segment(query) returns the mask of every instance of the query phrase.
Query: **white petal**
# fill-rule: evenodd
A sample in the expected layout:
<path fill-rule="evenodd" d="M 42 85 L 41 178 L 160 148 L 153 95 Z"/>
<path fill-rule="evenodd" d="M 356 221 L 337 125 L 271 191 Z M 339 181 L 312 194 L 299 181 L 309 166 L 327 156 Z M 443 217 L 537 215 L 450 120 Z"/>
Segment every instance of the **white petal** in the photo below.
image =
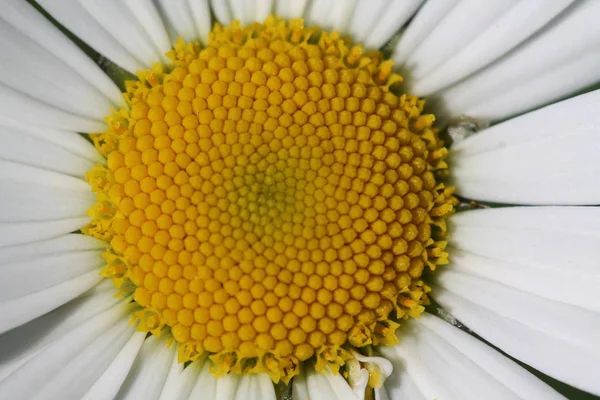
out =
<path fill-rule="evenodd" d="M 273 13 L 274 0 L 255 0 L 255 12 L 253 20 L 259 22 L 263 22 L 269 15 Z"/>
<path fill-rule="evenodd" d="M 175 346 L 168 347 L 164 340 L 159 339 L 155 336 L 149 336 L 145 341 L 127 377 L 115 399 L 122 400 L 136 400 L 141 398 L 147 400 L 154 400 L 158 399 L 165 383 L 173 358 L 177 357 L 175 349 Z"/>
<path fill-rule="evenodd" d="M 36 242 L 52 238 L 57 236 L 66 234 L 77 230 L 89 223 L 90 218 L 86 216 L 59 220 L 52 220 L 37 222 L 22 222 L 8 223 L 0 222 L 0 247 L 19 245 Z"/>
<path fill-rule="evenodd" d="M 393 60 L 399 64 L 403 64 L 406 60 L 413 52 L 428 36 L 442 20 L 458 4 L 460 0 L 428 0 L 423 5 L 410 23 L 401 37 L 393 53 Z M 370 3 L 374 5 L 380 2 L 370 2 L 367 0 L 362 0 L 368 4 Z"/>
<path fill-rule="evenodd" d="M 84 216 L 87 210 L 94 202 L 94 196 L 86 182 L 77 178 L 8 161 L 0 160 L 0 218 L 0 222 L 38 221 L 73 218 Z"/>
<path fill-rule="evenodd" d="M 37 259 L 46 256 L 55 255 L 78 251 L 102 250 L 107 247 L 106 242 L 86 235 L 78 234 L 68 234 L 51 239 L 25 245 L 20 245 L 4 247 L 0 247 L 0 265 Z"/>
<path fill-rule="evenodd" d="M 173 357 L 169 371 L 160 395 L 158 400 L 173 400 L 178 399 L 180 394 L 185 391 L 191 389 L 191 384 L 190 379 L 186 379 L 183 375 L 184 364 L 179 362 L 177 357 Z"/>
<path fill-rule="evenodd" d="M 143 343 L 146 336 L 145 332 L 136 332 L 130 338 L 106 370 L 82 398 L 82 400 L 113 400 L 126 377 Z"/>
<path fill-rule="evenodd" d="M 150 67 L 152 63 L 162 59 L 164 52 L 158 50 L 154 45 L 144 29 L 136 18 L 126 5 L 121 0 L 105 0 L 100 3 L 94 0 L 79 0 L 79 2 L 94 19 L 117 40 L 132 54 L 138 59 L 143 62 L 146 67 Z"/>
<path fill-rule="evenodd" d="M 303 16 L 308 0 L 276 0 L 276 14 L 280 16 L 285 19 L 299 18 Z"/>
<path fill-rule="evenodd" d="M 338 374 L 333 374 L 330 370 L 325 373 L 317 372 L 311 365 L 304 365 L 299 374 L 294 380 L 292 387 L 292 394 L 294 399 L 302 399 L 309 398 L 312 400 L 360 400 L 360 397 L 356 395 L 350 385 L 346 382 L 342 376 Z"/>
<path fill-rule="evenodd" d="M 250 21 L 249 18 L 251 14 L 254 14 L 254 5 L 252 0 L 227 0 L 229 3 L 229 8 L 233 20 L 239 20 L 243 26 L 255 21 Z"/>
<path fill-rule="evenodd" d="M 304 18 L 307 25 L 312 26 L 316 26 L 321 27 L 325 29 L 330 29 L 330 17 L 331 11 L 334 6 L 335 0 L 312 0 L 309 4 L 306 10 Z"/>
<path fill-rule="evenodd" d="M 570 5 L 574 0 L 565 0 L 548 2 L 543 0 L 509 3 L 501 2 L 511 6 L 509 10 L 491 13 L 492 8 L 487 1 L 483 10 L 490 17 L 490 21 L 481 21 L 482 13 L 475 11 L 472 6 L 464 10 L 466 23 L 458 22 L 456 12 L 462 7 L 456 7 L 444 21 L 445 30 L 439 24 L 420 48 L 408 59 L 406 68 L 412 76 L 409 92 L 421 96 L 428 96 L 464 78 L 497 59 L 508 52 L 535 33 Z M 456 29 L 456 26 L 468 27 L 470 35 L 465 35 L 465 29 Z M 429 39 L 434 35 L 440 36 L 437 44 Z M 456 33 L 461 33 L 460 38 L 456 38 Z M 484 22 L 479 25 L 472 22 Z M 421 65 L 413 69 L 413 65 Z M 478 15 L 475 21 L 473 15 Z M 474 29 L 475 24 L 478 29 Z"/>
<path fill-rule="evenodd" d="M 452 151 L 453 164 L 451 170 L 458 193 L 468 198 L 494 202 L 525 204 L 600 204 L 600 167 L 596 161 L 600 150 L 600 115 L 597 111 L 600 104 L 600 91 L 594 91 L 544 108 L 494 126 L 457 144 Z"/>
<path fill-rule="evenodd" d="M 70 40 L 36 10 L 25 2 L 7 2 L 2 9 L 2 18 L 15 28 L 68 65 L 72 70 L 76 72 L 105 96 L 115 105 L 119 107 L 125 104 L 121 91 L 99 67 Z"/>
<path fill-rule="evenodd" d="M 193 367 L 188 373 L 188 369 L 184 370 L 184 374 L 189 373 L 193 373 L 196 377 L 195 383 L 188 396 L 184 396 L 185 392 L 181 394 L 178 400 L 185 400 L 183 399 L 193 400 L 199 398 L 214 399 L 215 397 L 217 386 L 217 380 L 210 371 L 212 363 L 206 358 L 201 361 L 197 361 Z"/>
<path fill-rule="evenodd" d="M 562 399 L 563 397 L 530 373 L 482 342 L 436 317 L 425 314 L 418 320 L 411 321 L 410 327 L 399 332 L 400 344 L 393 347 L 383 347 L 378 350 L 391 361 L 396 371 L 397 365 L 405 379 L 398 381 L 399 388 L 390 388 L 391 383 L 385 385 L 389 393 L 400 389 L 398 393 L 411 394 L 411 399 L 438 398 L 475 399 Z M 408 383 L 407 388 L 403 388 L 404 382 Z"/>
<path fill-rule="evenodd" d="M 503 119 L 562 98 L 600 81 L 600 55 L 595 50 L 600 39 L 600 27 L 595 22 L 596 17 L 600 12 L 600 1 L 577 1 L 561 15 L 550 23 L 539 33 L 485 69 L 438 94 L 439 102 L 435 104 L 439 116 L 446 118 L 464 114 L 474 118 L 494 121 Z"/>
<path fill-rule="evenodd" d="M 377 23 L 364 40 L 363 44 L 368 48 L 381 48 L 391 37 L 395 33 L 410 19 L 423 2 L 423 0 L 394 0 L 385 8 L 384 13 L 378 20 Z"/>
<path fill-rule="evenodd" d="M 508 11 L 517 4 L 517 0 L 489 0 L 484 3 L 477 0 L 465 0 L 460 2 L 440 21 L 431 32 L 408 57 L 404 65 L 414 80 L 425 76 L 435 68 L 447 60 L 484 32 Z"/>
<path fill-rule="evenodd" d="M 251 375 L 243 375 L 239 380 L 234 396 L 229 398 L 232 400 L 276 400 L 276 396 L 273 384 L 270 378 L 267 374 L 253 374 Z"/>
<path fill-rule="evenodd" d="M 106 124 L 100 120 L 84 117 L 68 112 L 30 96 L 0 82 L 0 117 L 8 118 L 16 120 L 22 123 L 27 123 L 44 127 L 81 132 L 92 133 L 103 132 L 106 128 Z"/>
<path fill-rule="evenodd" d="M 132 333 L 133 329 L 128 324 L 128 314 L 132 304 L 120 303 L 110 309 L 99 314 L 75 328 L 41 350 L 32 358 L 0 383 L 0 398 L 31 399 L 38 395 L 43 395 L 44 386 L 49 384 L 51 389 L 57 389 L 56 384 L 68 384 L 72 385 L 70 392 L 72 399 L 80 399 L 82 394 L 91 386 L 103 369 L 102 364 L 106 365 L 111 362 L 104 357 L 99 357 L 102 352 L 104 346 L 109 346 L 111 350 L 107 354 L 114 353 L 115 348 L 109 343 L 113 332 L 115 338 L 126 336 L 127 331 Z M 79 375 L 77 379 L 73 379 L 72 368 L 79 366 Z M 91 368 L 81 368 L 88 363 Z M 104 344 L 96 347 L 95 343 Z M 62 396 L 69 395 L 63 391 Z M 57 398 L 55 395 L 48 398 Z"/>
<path fill-rule="evenodd" d="M 106 97 L 59 58 L 2 19 L 0 19 L 0 45 L 3 49 L 0 53 L 0 82 L 5 85 L 30 97 L 63 111 L 86 118 L 102 122 L 104 117 L 109 114 L 113 106 L 107 97 Z M 2 13 L 0 18 L 6 18 Z"/>
<path fill-rule="evenodd" d="M 88 290 L 99 282 L 102 278 L 99 274 L 99 269 L 86 273 L 64 282 L 46 289 L 0 303 L 0 334 L 30 321 L 66 303 Z"/>
<path fill-rule="evenodd" d="M 106 30 L 77 0 L 39 0 L 38 3 L 59 22 L 79 38 L 118 65 L 132 73 L 145 67 L 144 63 L 138 59 L 130 52 L 111 34 L 110 30 Z"/>
<path fill-rule="evenodd" d="M 80 400 L 94 385 L 101 378 L 100 384 L 106 384 L 102 378 L 107 369 L 116 361 L 123 349 L 135 334 L 135 327 L 131 326 L 127 316 L 98 335 L 86 348 L 81 351 L 66 364 L 61 366 L 57 374 L 45 385 L 39 389 L 38 394 L 32 399 L 39 400 L 58 398 Z M 138 342 L 143 341 L 144 335 L 138 333 Z M 104 386 L 103 390 L 110 390 L 111 386 Z M 110 383 L 118 385 L 118 380 Z"/>
<path fill-rule="evenodd" d="M 62 283 L 99 268 L 106 264 L 101 255 L 103 250 L 88 250 L 84 251 L 71 251 L 60 254 L 47 255 L 24 261 L 14 261 L 0 265 L 0 303 L 9 301 Z"/>
<path fill-rule="evenodd" d="M 10 374 L 47 345 L 57 340 L 87 320 L 110 308 L 123 299 L 114 297 L 115 290 L 112 282 L 105 280 L 87 292 L 68 303 L 20 327 L 7 332 L 0 336 L 0 381 Z"/>
<path fill-rule="evenodd" d="M 50 141 L 43 136 L 38 135 L 27 129 L 17 129 L 5 125 L 0 116 L 0 159 L 16 162 L 82 178 L 97 162 L 73 152 L 60 145 L 60 141 L 64 141 L 67 145 L 72 144 L 77 147 L 81 146 L 90 152 L 95 152 L 94 147 L 79 134 L 60 131 L 50 133 Z"/>
<path fill-rule="evenodd" d="M 209 34 L 212 28 L 211 16 L 209 2 L 208 0 L 189 0 L 190 9 L 191 9 L 192 16 L 196 25 L 196 30 L 202 43 L 207 44 L 209 39 Z"/>
<path fill-rule="evenodd" d="M 490 305 L 507 301 L 511 296 L 516 300 L 526 301 L 532 306 L 544 305 L 543 310 L 544 314 L 555 305 L 562 304 L 539 298 L 532 302 L 532 296 L 527 296 L 517 290 L 475 277 L 467 278 L 461 274 L 440 277 L 445 285 L 435 287 L 435 299 L 476 333 L 508 354 L 554 378 L 591 393 L 600 394 L 595 366 L 600 362 L 600 353 L 596 346 L 590 347 L 568 339 L 560 332 L 558 337 L 547 329 L 555 315 L 544 315 L 529 323 L 523 323 L 531 316 L 538 313 L 537 309 L 520 304 L 516 310 L 513 303 Z M 578 316 L 583 316 L 598 332 L 598 318 L 592 319 L 594 313 L 581 309 Z M 490 298 L 483 305 L 478 303 L 485 296 L 476 290 L 486 291 Z M 564 305 L 558 314 L 565 315 L 568 307 L 576 308 Z M 546 318 L 546 326 L 532 326 Z M 453 291 L 460 290 L 460 295 Z"/>
<path fill-rule="evenodd" d="M 170 27 L 176 34 L 170 38 L 174 44 L 180 36 L 181 37 L 188 42 L 198 39 L 198 33 L 196 30 L 196 25 L 192 17 L 190 4 L 189 4 L 188 0 L 157 0 L 156 3 L 159 8 L 162 15 L 164 16 Z"/>
<path fill-rule="evenodd" d="M 222 25 L 228 25 L 232 22 L 232 17 L 231 12 L 229 8 L 229 2 L 225 0 L 211 0 L 211 7 L 213 11 L 218 22 Z"/>
<path fill-rule="evenodd" d="M 534 295 L 578 307 L 600 312 L 600 294 L 597 289 L 600 285 L 600 271 L 592 260 L 596 258 L 597 250 L 600 246 L 600 207 L 512 207 L 462 212 L 452 217 L 452 231 L 450 243 L 453 267 L 448 270 L 472 275 L 504 284 Z M 572 285 L 564 285 L 568 281 L 578 282 Z"/>
<path fill-rule="evenodd" d="M 170 61 L 165 55 L 165 53 L 171 50 L 171 43 L 165 27 L 158 11 L 151 1 L 143 0 L 125 0 L 124 3 L 128 8 L 132 16 L 136 18 L 148 37 L 160 54 L 162 62 L 170 63 Z"/>
<path fill-rule="evenodd" d="M 378 20 L 385 11 L 389 2 L 386 0 L 357 0 L 356 5 L 351 20 L 347 29 L 348 33 L 352 36 L 353 41 L 357 43 L 363 43 L 366 38 L 378 23 Z"/>
<path fill-rule="evenodd" d="M 0 126 L 13 130 L 19 131 L 43 140 L 63 148 L 76 155 L 97 163 L 105 164 L 106 160 L 84 136 L 71 131 L 59 130 L 37 127 L 30 124 L 18 122 L 18 121 L 0 116 Z"/>

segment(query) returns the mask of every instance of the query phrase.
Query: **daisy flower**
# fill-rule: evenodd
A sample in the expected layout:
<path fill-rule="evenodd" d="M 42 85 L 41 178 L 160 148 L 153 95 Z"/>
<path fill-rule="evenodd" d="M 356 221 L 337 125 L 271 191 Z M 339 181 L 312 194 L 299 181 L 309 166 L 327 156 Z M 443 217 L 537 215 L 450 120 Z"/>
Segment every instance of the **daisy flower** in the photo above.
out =
<path fill-rule="evenodd" d="M 310 0 L 4 0 L 0 8 L 0 399 L 193 399 L 246 400 L 553 399 L 600 394 L 599 364 L 600 304 L 599 283 L 600 205 L 600 91 L 592 89 L 600 82 L 600 2 L 592 0 Z"/>

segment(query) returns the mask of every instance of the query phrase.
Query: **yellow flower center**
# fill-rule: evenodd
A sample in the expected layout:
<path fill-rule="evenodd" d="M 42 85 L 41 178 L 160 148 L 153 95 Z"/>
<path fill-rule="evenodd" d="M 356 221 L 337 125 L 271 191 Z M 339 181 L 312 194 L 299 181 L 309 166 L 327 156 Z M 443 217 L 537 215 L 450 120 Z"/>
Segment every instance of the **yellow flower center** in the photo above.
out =
<path fill-rule="evenodd" d="M 315 356 L 318 370 L 327 366 L 336 372 L 350 356 L 348 348 L 395 343 L 398 320 L 421 314 L 429 288 L 419 279 L 425 268 L 448 262 L 444 242 L 433 240 L 445 232 L 443 217 L 453 210 L 451 190 L 436 182 L 436 171 L 443 170 L 446 151 L 432 126 L 434 116 L 421 114 L 424 102 L 412 96 L 392 94 L 389 86 L 401 80 L 377 51 L 366 55 L 360 46 L 352 47 L 338 35 L 304 28 L 302 20 L 284 21 L 270 17 L 264 24 L 224 28 L 217 25 L 206 48 L 180 42 L 170 54 L 173 66 L 154 65 L 152 70 L 139 72 L 139 81 L 127 83 L 126 99 L 131 107 L 108 118 L 109 130 L 93 138 L 97 147 L 107 157 L 107 166 L 96 166 L 87 177 L 99 200 L 90 211 L 93 221 L 83 232 L 111 242 L 102 274 L 133 295 L 140 308 L 134 315 L 140 329 L 154 333 L 169 332 L 178 344 L 180 361 L 192 361 L 208 352 L 220 373 L 268 372 L 274 380 L 288 380 L 298 372 L 298 364 Z"/>

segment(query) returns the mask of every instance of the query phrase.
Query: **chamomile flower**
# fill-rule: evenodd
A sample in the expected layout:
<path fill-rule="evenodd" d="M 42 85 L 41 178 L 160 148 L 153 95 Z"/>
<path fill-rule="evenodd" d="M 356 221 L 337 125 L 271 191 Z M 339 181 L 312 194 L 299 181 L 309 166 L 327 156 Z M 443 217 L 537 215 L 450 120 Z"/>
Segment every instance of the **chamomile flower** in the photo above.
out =
<path fill-rule="evenodd" d="M 599 150 L 600 92 L 589 89 L 600 81 L 598 53 L 600 3 L 593 1 L 337 0 L 186 0 L 26 1 L 6 0 L 0 9 L 0 382 L 0 399 L 377 399 L 559 399 L 563 396 L 513 360 L 517 360 L 583 391 L 600 395 L 595 367 L 600 359 L 596 338 L 600 329 L 600 273 L 596 252 L 600 239 L 600 173 L 595 162 Z M 105 57 L 99 63 L 113 72 L 108 75 L 55 25 Z"/>

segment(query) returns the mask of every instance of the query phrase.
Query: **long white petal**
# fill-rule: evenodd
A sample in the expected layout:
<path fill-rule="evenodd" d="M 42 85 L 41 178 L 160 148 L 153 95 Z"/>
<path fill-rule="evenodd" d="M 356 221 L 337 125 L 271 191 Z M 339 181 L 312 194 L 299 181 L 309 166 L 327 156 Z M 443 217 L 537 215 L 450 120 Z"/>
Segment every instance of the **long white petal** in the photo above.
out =
<path fill-rule="evenodd" d="M 459 51 L 467 44 L 480 35 L 509 10 L 516 5 L 517 0 L 493 0 L 483 3 L 476 0 L 463 0 L 456 5 L 435 27 L 423 41 L 409 56 L 405 63 L 406 69 L 410 71 L 411 76 L 415 79 L 425 76 L 434 68 L 447 60 Z"/>
<path fill-rule="evenodd" d="M 159 398 L 167 377 L 173 358 L 177 357 L 175 349 L 175 346 L 168 347 L 165 341 L 160 339 L 155 336 L 150 336 L 144 343 L 127 377 L 115 399 L 122 400 L 134 400 L 138 399 L 155 400 Z"/>
<path fill-rule="evenodd" d="M 0 160 L 0 218 L 0 222 L 38 221 L 60 219 L 65 219 L 84 216 L 87 210 L 94 203 L 94 197 L 84 181 L 70 176 L 57 173 L 8 161 Z"/>
<path fill-rule="evenodd" d="M 403 33 L 398 42 L 393 53 L 393 60 L 399 64 L 403 64 L 406 60 L 413 52 L 428 36 L 443 19 L 446 15 L 450 14 L 452 10 L 461 0 L 428 0 L 423 5 Z M 377 6 L 380 2 L 369 2 L 369 0 L 362 0 L 368 5 L 373 3 L 373 7 Z"/>
<path fill-rule="evenodd" d="M 189 0 L 189 4 L 191 11 L 196 27 L 200 40 L 205 44 L 207 44 L 209 39 L 209 34 L 212 28 L 212 25 L 210 9 L 209 0 Z"/>
<path fill-rule="evenodd" d="M 49 255 L 25 261 L 17 261 L 0 265 L 0 303 L 9 301 L 62 283 L 102 267 L 105 263 L 101 256 L 103 250 L 89 250 L 85 251 L 72 251 L 54 255 Z"/>
<path fill-rule="evenodd" d="M 308 2 L 308 0 L 276 0 L 276 14 L 286 19 L 299 18 L 303 16 Z"/>
<path fill-rule="evenodd" d="M 391 38 L 393 34 L 400 30 L 403 26 L 413 15 L 423 2 L 423 0 L 396 0 L 389 2 L 376 24 L 364 40 L 363 44 L 367 47 L 377 49 L 381 47 Z"/>
<path fill-rule="evenodd" d="M 292 394 L 294 399 L 304 399 L 309 398 L 312 400 L 360 400 L 360 397 L 355 393 L 350 385 L 346 382 L 342 376 L 338 374 L 334 374 L 330 371 L 325 373 L 317 372 L 311 365 L 304 365 L 299 374 L 294 380 L 292 386 Z"/>
<path fill-rule="evenodd" d="M 243 0 L 226 0 L 229 4 L 229 8 L 233 20 L 239 20 L 243 27 L 251 22 L 255 22 L 250 20 L 250 16 L 254 14 L 254 0 L 247 1 Z"/>
<path fill-rule="evenodd" d="M 126 337 L 126 331 L 133 333 L 132 327 L 128 325 L 128 313 L 132 305 L 120 303 L 109 309 L 99 314 L 75 328 L 41 350 L 27 362 L 11 374 L 0 383 L 0 398 L 31 399 L 43 395 L 45 387 L 52 390 L 58 389 L 57 385 L 71 384 L 71 391 L 63 391 L 62 398 L 80 399 L 82 394 L 93 384 L 111 360 L 107 357 L 100 356 L 103 350 L 109 350 L 107 354 L 118 352 L 118 346 L 111 345 L 110 339 L 121 340 Z M 79 373 L 77 379 L 73 380 L 72 372 L 66 373 L 79 365 Z M 89 363 L 89 370 L 81 367 Z M 103 345 L 95 347 L 95 343 Z M 48 398 L 57 398 L 53 395 Z"/>
<path fill-rule="evenodd" d="M 105 29 L 77 0 L 39 0 L 38 3 L 53 17 L 70 31 L 89 45 L 118 65 L 132 73 L 145 67 L 144 63 L 128 50 L 111 34 L 110 30 Z"/>
<path fill-rule="evenodd" d="M 170 27 L 176 33 L 171 39 L 173 44 L 180 37 L 189 42 L 198 39 L 198 33 L 196 29 L 196 25 L 191 14 L 191 8 L 188 0 L 157 0 L 156 2 L 162 15 L 164 16 Z"/>
<path fill-rule="evenodd" d="M 457 144 L 452 151 L 453 164 L 451 172 L 459 194 L 468 198 L 494 202 L 525 204 L 600 204 L 600 167 L 597 162 L 597 155 L 600 151 L 600 115 L 597 111 L 600 104 L 600 91 L 594 91 L 544 108 L 494 126 Z"/>
<path fill-rule="evenodd" d="M 208 399 L 217 398 L 215 397 L 217 386 L 217 380 L 210 371 L 212 363 L 208 358 L 198 361 L 191 366 L 194 369 L 184 370 L 184 374 L 192 374 L 196 377 L 195 382 L 189 393 L 182 393 L 177 400 L 192 400 L 198 398 L 204 397 Z"/>
<path fill-rule="evenodd" d="M 393 387 L 386 380 L 386 389 L 392 393 L 396 392 L 411 395 L 411 399 L 435 398 L 478 399 L 522 399 L 527 398 L 560 399 L 564 398 L 537 378 L 489 346 L 436 317 L 424 313 L 419 320 L 410 321 L 410 327 L 399 331 L 400 344 L 393 347 L 383 347 L 378 350 L 401 372 L 403 379 L 397 382 L 398 387 Z M 407 387 L 402 387 L 406 381 Z"/>
<path fill-rule="evenodd" d="M 3 19 L 20 32 L 61 60 L 105 96 L 115 105 L 120 107 L 125 104 L 124 100 L 119 89 L 101 69 L 70 40 L 37 11 L 26 2 L 5 2 L 0 13 Z"/>
<path fill-rule="evenodd" d="M 468 10 L 464 10 L 466 23 L 461 23 L 453 13 L 462 7 L 458 7 L 445 19 L 446 32 L 441 26 L 437 26 L 430 37 L 435 34 L 442 35 L 438 43 L 426 42 L 407 61 L 407 69 L 413 74 L 409 92 L 421 96 L 428 96 L 464 78 L 499 58 L 539 30 L 571 4 L 573 0 L 554 1 L 549 3 L 542 0 L 508 3 L 502 1 L 503 5 L 510 5 L 509 9 L 492 13 L 488 2 L 484 8 L 490 19 L 486 21 L 480 19 L 481 13 L 475 11 L 470 5 Z M 473 29 L 474 23 L 473 15 L 477 15 L 477 22 L 485 22 Z M 464 35 L 465 29 L 456 29 L 456 25 L 468 28 L 470 35 Z M 460 38 L 456 38 L 456 33 L 461 33 Z M 421 64 L 421 69 L 415 66 Z"/>
<path fill-rule="evenodd" d="M 136 18 L 150 40 L 159 53 L 163 62 L 171 62 L 166 58 L 165 53 L 171 50 L 171 42 L 161 17 L 153 2 L 144 0 L 125 0 L 124 3 L 128 8 L 132 16 Z"/>
<path fill-rule="evenodd" d="M 273 11 L 275 0 L 255 0 L 254 15 L 254 20 L 258 22 L 263 22 L 269 15 L 273 13 Z"/>
<path fill-rule="evenodd" d="M 180 394 L 192 387 L 188 378 L 183 375 L 184 364 L 180 363 L 177 357 L 173 357 L 169 371 L 160 395 L 158 400 L 174 400 L 178 399 Z M 191 367 L 191 363 L 188 367 Z"/>
<path fill-rule="evenodd" d="M 553 377 L 577 387 L 598 394 L 600 390 L 593 365 L 600 363 L 600 352 L 597 346 L 597 333 L 600 329 L 600 298 L 596 293 L 600 275 L 593 260 L 600 241 L 600 209 L 588 207 L 525 207 L 517 208 L 472 211 L 460 213 L 453 218 L 452 243 L 453 265 L 444 268 L 437 278 L 433 292 L 436 300 L 470 328 L 490 342 L 512 356 Z"/>
<path fill-rule="evenodd" d="M 229 2 L 224 0 L 210 0 L 211 4 L 211 8 L 214 13 L 217 20 L 221 25 L 229 25 L 232 20 L 232 16 L 231 11 L 229 7 Z"/>
<path fill-rule="evenodd" d="M 60 338 L 89 319 L 108 309 L 123 299 L 114 297 L 115 290 L 112 282 L 105 280 L 72 301 L 20 327 L 4 333 L 0 339 L 0 381 L 26 362 L 44 347 Z"/>
<path fill-rule="evenodd" d="M 567 304 L 600 312 L 600 295 L 596 289 L 600 284 L 600 271 L 592 261 L 600 244 L 600 208 L 592 207 L 513 207 L 462 212 L 452 217 L 452 234 L 450 242 L 453 266 L 450 270 L 492 280 L 537 296 Z M 575 280 L 578 284 L 565 287 L 565 282 Z"/>
<path fill-rule="evenodd" d="M 494 121 L 503 119 L 567 96 L 600 81 L 600 56 L 595 50 L 600 39 L 600 27 L 594 21 L 600 10 L 599 1 L 577 1 L 559 17 L 555 19 L 533 37 L 491 65 L 451 87 L 438 93 L 439 102 L 434 106 L 442 118 L 458 116 L 464 114 L 471 117 Z"/>
<path fill-rule="evenodd" d="M 41 100 L 28 95 L 0 82 L 0 117 L 13 119 L 23 123 L 27 123 L 48 128 L 90 133 L 94 133 L 103 132 L 106 128 L 105 122 L 100 120 L 80 116 L 75 114 L 58 108 Z"/>
<path fill-rule="evenodd" d="M 103 373 L 89 390 L 85 394 L 81 400 L 112 400 L 118 392 L 143 344 L 146 334 L 143 332 L 136 332 L 130 338 Z"/>
<path fill-rule="evenodd" d="M 322 27 L 326 29 L 330 28 L 329 24 L 330 14 L 336 0 L 312 0 L 308 5 L 305 11 L 305 15 L 304 16 L 306 24 L 310 26 L 317 26 Z"/>
<path fill-rule="evenodd" d="M 61 236 L 52 239 L 29 244 L 4 247 L 0 247 L 0 265 L 33 260 L 47 256 L 58 255 L 71 252 L 83 251 L 100 250 L 105 249 L 107 245 L 104 241 L 88 236 L 80 234 L 69 234 Z"/>
<path fill-rule="evenodd" d="M 97 284 L 102 278 L 99 274 L 99 270 L 95 270 L 78 276 L 72 279 L 46 289 L 0 303 L 0 334 L 28 322 L 64 304 L 85 292 Z"/>
<path fill-rule="evenodd" d="M 378 23 L 378 20 L 385 11 L 389 2 L 386 0 L 357 0 L 356 5 L 349 24 L 347 31 L 356 43 L 363 43 L 366 38 Z"/>
<path fill-rule="evenodd" d="M 4 49 L 0 53 L 0 82 L 5 85 L 30 97 L 63 111 L 101 122 L 105 116 L 109 114 L 112 107 L 111 101 L 59 58 L 2 19 L 0 19 L 0 46 Z"/>
<path fill-rule="evenodd" d="M 88 224 L 90 219 L 87 215 L 73 218 L 35 222 L 18 222 L 10 223 L 0 222 L 0 247 L 26 244 L 45 240 L 72 232 L 77 230 Z"/>
<path fill-rule="evenodd" d="M 61 140 L 72 147 L 84 146 L 85 150 L 92 153 L 96 151 L 94 147 L 79 134 L 59 131 L 44 136 L 36 135 L 32 129 L 20 129 L 5 125 L 0 116 L 0 159 L 16 162 L 74 176 L 81 178 L 98 162 L 76 153 L 61 145 Z"/>

